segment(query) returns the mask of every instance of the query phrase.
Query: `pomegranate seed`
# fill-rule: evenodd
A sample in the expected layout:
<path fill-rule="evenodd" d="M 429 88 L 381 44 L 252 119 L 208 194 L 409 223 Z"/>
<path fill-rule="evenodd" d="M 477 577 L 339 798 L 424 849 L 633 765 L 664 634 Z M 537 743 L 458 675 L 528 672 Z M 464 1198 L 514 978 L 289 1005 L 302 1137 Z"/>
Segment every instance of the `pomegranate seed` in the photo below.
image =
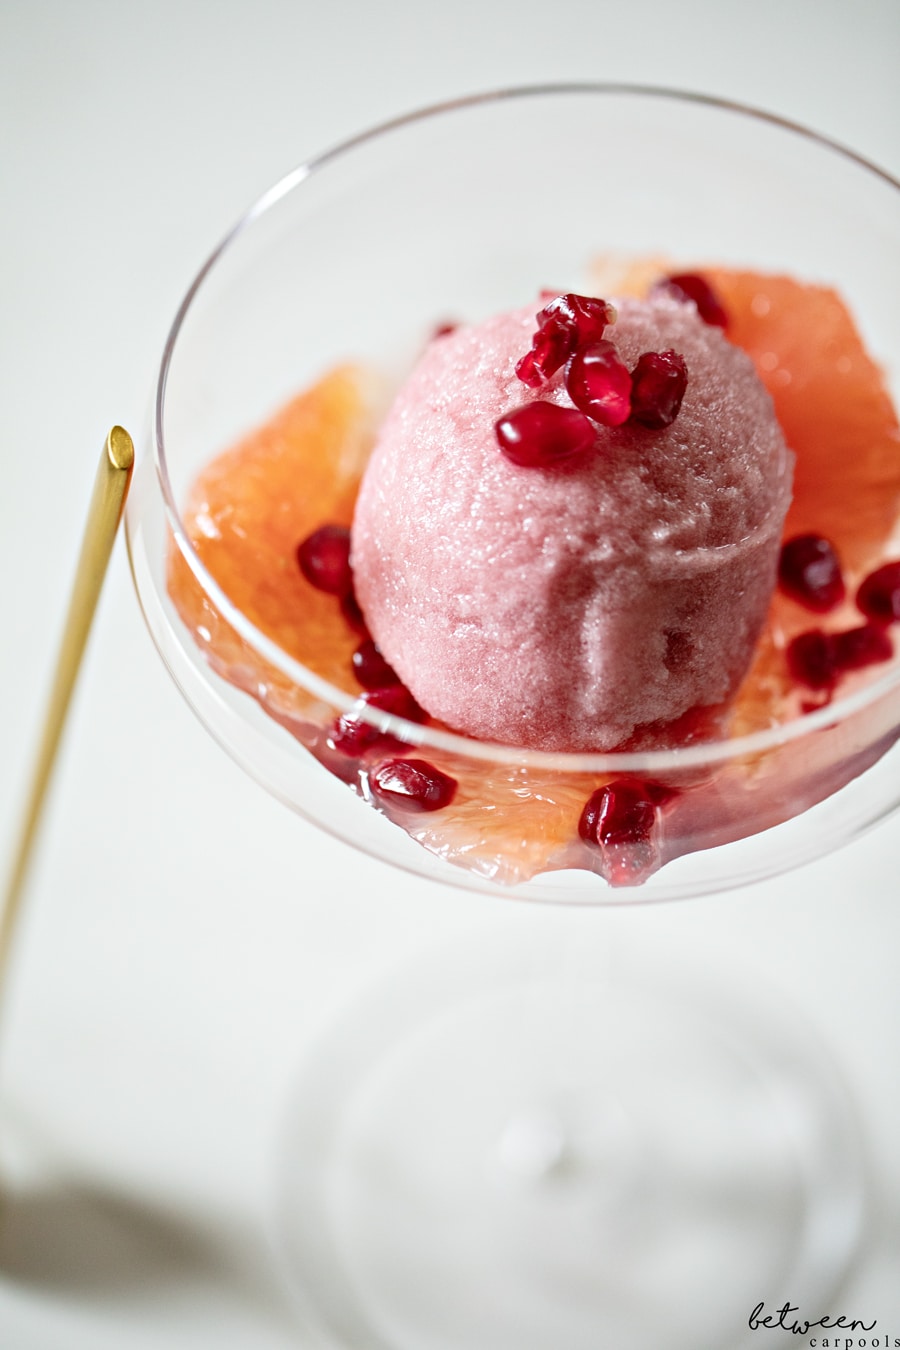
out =
<path fill-rule="evenodd" d="M 542 309 L 537 316 L 539 333 L 549 329 L 570 331 L 573 336 L 573 348 L 601 340 L 608 325 L 615 322 L 616 314 L 615 308 L 602 299 L 567 293 L 558 296 Z"/>
<path fill-rule="evenodd" d="M 689 300 L 694 302 L 700 316 L 707 324 L 725 329 L 728 325 L 728 315 L 715 292 L 705 278 L 698 274 L 685 273 L 670 275 L 664 278 L 653 287 L 654 292 L 668 294 L 680 300 Z"/>
<path fill-rule="evenodd" d="M 297 549 L 297 560 L 303 576 L 316 588 L 327 593 L 342 596 L 348 593 L 352 585 L 352 572 L 350 566 L 350 532 L 345 526 L 325 525 L 316 530 L 300 543 Z"/>
<path fill-rule="evenodd" d="M 382 734 L 373 726 L 355 717 L 351 711 L 334 721 L 328 736 L 328 744 L 335 750 L 348 756 L 359 756 L 382 738 Z"/>
<path fill-rule="evenodd" d="M 631 409 L 631 377 L 612 342 L 603 340 L 579 349 L 571 360 L 566 376 L 566 388 L 576 407 L 593 420 L 607 426 L 620 426 L 628 419 Z"/>
<path fill-rule="evenodd" d="M 328 738 L 329 744 L 336 750 L 348 755 L 357 756 L 376 744 L 388 745 L 397 743 L 395 738 L 381 731 L 375 726 L 361 719 L 360 712 L 366 708 L 374 708 L 419 724 L 427 719 L 427 715 L 417 703 L 408 689 L 400 683 L 369 691 L 363 694 L 350 711 L 344 714 L 334 722 Z"/>
<path fill-rule="evenodd" d="M 597 432 L 592 424 L 581 412 L 544 401 L 534 401 L 509 412 L 495 423 L 495 433 L 502 452 L 512 463 L 526 467 L 549 467 L 585 452 L 593 447 Z"/>
<path fill-rule="evenodd" d="M 560 369 L 578 347 L 601 339 L 607 325 L 615 321 L 615 309 L 600 299 L 570 293 L 557 296 L 536 315 L 538 327 L 533 339 L 531 350 L 523 356 L 516 366 L 516 374 L 528 387 L 537 387 Z"/>
<path fill-rule="evenodd" d="M 861 612 L 873 622 L 885 624 L 900 620 L 900 561 L 892 561 L 881 566 L 866 577 L 861 584 L 856 595 L 856 603 Z"/>
<path fill-rule="evenodd" d="M 430 812 L 444 808 L 452 802 L 458 785 L 456 780 L 445 774 L 428 762 L 417 759 L 393 759 L 380 764 L 369 774 L 369 785 L 374 795 L 390 805 L 414 812 Z"/>
<path fill-rule="evenodd" d="M 798 634 L 788 645 L 786 651 L 787 664 L 791 674 L 798 682 L 812 689 L 821 690 L 830 689 L 835 683 L 838 672 L 832 636 L 817 629 Z"/>
<path fill-rule="evenodd" d="M 515 366 L 515 372 L 518 378 L 530 388 L 536 388 L 544 382 L 544 376 L 536 365 L 534 349 L 527 351 Z"/>
<path fill-rule="evenodd" d="M 375 690 L 400 684 L 397 674 L 385 659 L 375 642 L 369 637 L 361 643 L 352 656 L 352 667 L 357 680 L 366 690 Z"/>
<path fill-rule="evenodd" d="M 811 610 L 824 613 L 841 603 L 845 595 L 845 586 L 838 557 L 832 544 L 823 537 L 813 533 L 793 537 L 783 545 L 779 560 L 778 579 L 781 589 L 793 599 Z"/>
<path fill-rule="evenodd" d="M 834 633 L 812 630 L 801 634 L 790 642 L 786 652 L 789 668 L 796 679 L 810 688 L 820 690 L 831 689 L 841 673 L 888 661 L 893 657 L 893 645 L 883 627 L 870 623 L 855 628 Z"/>
<path fill-rule="evenodd" d="M 341 596 L 340 603 L 341 612 L 349 627 L 362 637 L 368 637 L 369 633 L 365 619 L 352 585 L 350 589 Z"/>
<path fill-rule="evenodd" d="M 893 643 L 884 628 L 874 623 L 870 623 L 834 634 L 833 638 L 835 663 L 839 670 L 843 671 L 862 668 L 890 660 L 893 655 Z"/>
<path fill-rule="evenodd" d="M 636 780 L 623 779 L 605 785 L 593 793 L 586 803 L 581 815 L 578 828 L 580 837 L 586 842 L 598 845 L 607 845 L 649 842 L 657 820 L 657 807 L 674 793 L 655 784 L 642 783 Z"/>
<path fill-rule="evenodd" d="M 533 338 L 532 347 L 517 365 L 516 371 L 520 379 L 534 387 L 535 381 L 542 382 L 552 377 L 564 364 L 575 350 L 576 340 L 575 330 L 559 322 L 548 322 Z"/>
<path fill-rule="evenodd" d="M 631 418 L 650 429 L 661 429 L 671 425 L 679 412 L 687 385 L 688 373 L 683 356 L 671 349 L 660 352 L 648 352 L 641 355 L 632 374 L 631 401 Z"/>

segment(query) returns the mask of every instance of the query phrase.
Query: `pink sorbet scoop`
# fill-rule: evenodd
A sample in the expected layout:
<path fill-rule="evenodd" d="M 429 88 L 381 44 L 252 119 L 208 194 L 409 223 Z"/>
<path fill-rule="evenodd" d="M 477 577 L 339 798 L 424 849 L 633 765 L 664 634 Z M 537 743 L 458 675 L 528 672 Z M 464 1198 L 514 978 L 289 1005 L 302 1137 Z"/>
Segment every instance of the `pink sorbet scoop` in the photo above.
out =
<path fill-rule="evenodd" d="M 689 378 L 680 411 L 672 424 L 658 431 L 630 421 L 618 427 L 598 426 L 591 450 L 547 468 L 512 464 L 499 449 L 494 424 L 510 410 L 538 398 L 572 408 L 562 369 L 539 389 L 527 388 L 514 373 L 536 330 L 533 307 L 435 338 L 405 384 L 386 419 L 362 484 L 351 536 L 356 591 L 371 632 L 388 661 L 427 712 L 463 734 L 529 748 L 572 751 L 611 750 L 639 732 L 644 742 L 667 744 L 666 725 L 694 708 L 718 705 L 732 697 L 749 664 L 772 593 L 793 465 L 770 400 L 747 356 L 699 318 L 693 305 L 658 298 L 618 303 L 618 321 L 606 332 L 630 371 L 644 352 L 675 349 L 686 363 Z"/>

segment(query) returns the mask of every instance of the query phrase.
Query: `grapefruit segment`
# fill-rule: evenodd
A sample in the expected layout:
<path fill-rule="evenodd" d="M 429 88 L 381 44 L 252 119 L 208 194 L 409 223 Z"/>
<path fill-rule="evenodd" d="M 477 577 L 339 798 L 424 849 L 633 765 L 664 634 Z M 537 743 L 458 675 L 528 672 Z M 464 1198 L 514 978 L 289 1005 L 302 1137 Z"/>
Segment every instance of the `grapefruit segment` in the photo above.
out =
<path fill-rule="evenodd" d="M 296 558 L 299 543 L 324 521 L 349 526 L 361 474 L 371 447 L 377 410 L 384 398 L 369 373 L 348 365 L 331 372 L 206 467 L 195 482 L 181 516 L 188 536 L 202 564 L 239 611 L 284 651 L 331 682 L 349 689 L 352 653 L 360 641 L 339 615 L 336 599 L 312 588 L 302 575 Z M 299 711 L 310 699 L 256 653 L 216 610 L 176 548 L 170 548 L 168 588 L 182 618 L 204 646 L 217 672 L 248 692 L 264 697 L 281 713 Z"/>
<path fill-rule="evenodd" d="M 880 369 L 866 351 L 850 313 L 834 290 L 782 277 L 709 268 L 704 271 L 729 312 L 728 338 L 748 352 L 772 397 L 787 442 L 797 456 L 793 501 L 785 527 L 785 537 L 814 532 L 831 539 L 850 574 L 859 577 L 880 558 L 896 528 L 900 506 L 900 427 Z"/>

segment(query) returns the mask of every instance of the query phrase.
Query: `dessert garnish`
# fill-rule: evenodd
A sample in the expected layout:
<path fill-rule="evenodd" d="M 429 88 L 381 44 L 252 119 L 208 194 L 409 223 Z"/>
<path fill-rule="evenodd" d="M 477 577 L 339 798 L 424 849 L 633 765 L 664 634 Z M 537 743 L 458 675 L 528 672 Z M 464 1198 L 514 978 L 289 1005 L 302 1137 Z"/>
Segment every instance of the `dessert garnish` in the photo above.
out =
<path fill-rule="evenodd" d="M 544 398 L 512 409 L 495 422 L 495 436 L 504 455 L 519 467 L 546 468 L 601 447 L 596 427 L 618 427 L 630 421 L 658 431 L 672 424 L 678 414 L 689 378 L 684 358 L 674 350 L 643 353 L 630 372 L 614 342 L 604 333 L 617 319 L 617 309 L 608 301 L 570 293 L 556 297 L 537 314 L 537 327 L 530 349 L 514 366 L 517 377 L 530 388 L 539 389 L 565 366 L 564 385 L 574 410 Z"/>
<path fill-rule="evenodd" d="M 608 783 L 595 791 L 586 803 L 579 820 L 578 834 L 586 842 L 599 845 L 648 841 L 656 822 L 657 802 L 645 783 L 624 779 Z"/>
<path fill-rule="evenodd" d="M 783 544 L 779 560 L 778 581 L 783 592 L 812 611 L 823 613 L 835 608 L 843 601 L 846 590 L 840 562 L 836 551 L 831 542 L 820 535 L 810 533 L 792 537 Z"/>
<path fill-rule="evenodd" d="M 856 594 L 856 604 L 860 611 L 874 623 L 883 624 L 900 621 L 900 560 L 888 562 L 876 569 L 863 580 Z"/>
<path fill-rule="evenodd" d="M 631 377 L 631 419 L 651 429 L 662 429 L 670 425 L 677 417 L 687 387 L 688 375 L 686 364 L 682 356 L 672 349 L 659 352 L 647 352 L 640 356 Z"/>
<path fill-rule="evenodd" d="M 453 800 L 458 786 L 457 781 L 425 760 L 396 758 L 382 762 L 369 772 L 368 787 L 374 796 L 396 808 L 414 812 L 433 812 L 449 806 Z"/>
<path fill-rule="evenodd" d="M 363 689 L 372 690 L 400 684 L 396 673 L 384 658 L 373 639 L 366 637 L 354 652 L 352 658 L 353 673 Z"/>
<path fill-rule="evenodd" d="M 340 611 L 349 628 L 358 635 L 365 638 L 369 636 L 367 625 L 352 584 L 347 592 L 340 595 Z"/>
<path fill-rule="evenodd" d="M 555 298 L 539 312 L 531 347 L 515 364 L 515 374 L 531 389 L 540 389 L 565 366 L 564 384 L 574 409 L 542 399 L 512 409 L 496 421 L 494 431 L 502 451 L 511 462 L 525 468 L 545 468 L 602 447 L 595 427 L 620 427 L 630 420 L 656 432 L 673 425 L 689 382 L 684 358 L 677 351 L 645 351 L 630 372 L 611 338 L 603 335 L 618 316 L 611 302 L 569 293 Z"/>
<path fill-rule="evenodd" d="M 317 590 L 341 597 L 348 595 L 352 588 L 352 572 L 350 566 L 350 532 L 345 526 L 325 524 L 304 539 L 297 547 L 297 560 L 302 574 Z"/>
<path fill-rule="evenodd" d="M 647 867 L 653 867 L 658 857 L 657 839 L 662 808 L 679 795 L 677 790 L 653 781 L 634 778 L 620 778 L 608 782 L 593 792 L 584 805 L 578 824 L 578 837 L 591 848 L 599 851 L 607 878 L 615 884 L 626 884 Z"/>
<path fill-rule="evenodd" d="M 830 633 L 819 629 L 808 630 L 794 637 L 787 646 L 786 655 L 789 670 L 797 681 L 811 689 L 832 691 L 841 675 L 890 660 L 893 655 L 893 647 L 890 637 L 882 626 L 870 623 L 845 630 Z"/>
<path fill-rule="evenodd" d="M 694 273 L 678 273 L 665 276 L 656 283 L 651 293 L 669 295 L 677 299 L 691 301 L 696 305 L 699 314 L 703 321 L 726 330 L 729 323 L 728 315 L 714 288 L 704 276 Z"/>
<path fill-rule="evenodd" d="M 624 778 L 605 783 L 588 798 L 579 820 L 578 834 L 586 843 L 604 845 L 649 840 L 656 825 L 658 809 L 677 795 L 676 790 L 653 781 Z"/>
<path fill-rule="evenodd" d="M 516 373 L 519 379 L 529 387 L 538 387 L 556 373 L 575 352 L 577 348 L 601 340 L 607 326 L 615 322 L 616 316 L 615 308 L 603 299 L 568 293 L 555 297 L 536 316 L 538 326 L 533 338 L 531 348 L 516 364 Z"/>
<path fill-rule="evenodd" d="M 536 400 L 504 414 L 495 424 L 495 435 L 503 453 L 509 461 L 522 467 L 548 467 L 584 453 L 594 447 L 596 440 L 596 429 L 591 421 L 580 411 L 542 400 Z"/>
<path fill-rule="evenodd" d="M 566 390 L 576 407 L 593 421 L 603 426 L 613 427 L 622 425 L 631 416 L 631 391 L 632 379 L 627 367 L 621 359 L 613 342 L 604 339 L 577 348 L 567 367 L 565 381 Z"/>
<path fill-rule="evenodd" d="M 424 723 L 427 719 L 427 714 L 416 702 L 409 690 L 399 683 L 365 691 L 349 711 L 335 720 L 330 729 L 327 741 L 330 748 L 348 756 L 357 756 L 377 745 L 396 743 L 394 738 L 360 716 L 366 709 L 374 709 L 411 722 Z"/>
<path fill-rule="evenodd" d="M 786 646 L 787 664 L 793 678 L 808 688 L 832 693 L 841 675 L 890 660 L 893 655 L 893 643 L 883 627 L 900 618 L 900 562 L 886 563 L 868 575 L 857 590 L 856 605 L 868 623 L 837 631 L 809 630 L 797 634 Z M 833 545 L 820 534 L 803 534 L 787 540 L 781 549 L 778 577 L 781 591 L 808 609 L 822 614 L 835 609 L 845 600 L 846 588 L 839 559 Z M 806 711 L 822 705 L 806 705 Z"/>

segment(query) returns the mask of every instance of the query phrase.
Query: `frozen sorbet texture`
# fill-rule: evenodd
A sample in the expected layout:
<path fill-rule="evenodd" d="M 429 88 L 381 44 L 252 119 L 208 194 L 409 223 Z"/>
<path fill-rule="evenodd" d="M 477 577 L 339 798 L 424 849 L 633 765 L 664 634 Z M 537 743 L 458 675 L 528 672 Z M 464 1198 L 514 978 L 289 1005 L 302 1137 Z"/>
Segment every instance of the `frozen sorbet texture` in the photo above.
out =
<path fill-rule="evenodd" d="M 575 460 L 546 469 L 514 466 L 499 450 L 493 427 L 500 416 L 538 396 L 571 408 L 561 371 L 540 390 L 525 389 L 513 368 L 532 343 L 537 305 L 432 340 L 387 417 L 364 478 L 355 513 L 352 557 L 357 593 L 371 631 L 387 660 L 426 710 L 460 733 L 530 748 L 573 751 L 611 750 L 638 734 L 644 742 L 666 744 L 666 726 L 694 708 L 721 705 L 733 695 L 749 664 L 772 595 L 784 517 L 790 501 L 792 464 L 769 398 L 747 356 L 699 318 L 693 305 L 662 299 L 622 302 L 610 336 L 630 370 L 643 352 L 676 349 L 688 365 L 688 387 L 677 419 L 662 431 L 635 425 L 597 428 L 596 448 Z"/>

